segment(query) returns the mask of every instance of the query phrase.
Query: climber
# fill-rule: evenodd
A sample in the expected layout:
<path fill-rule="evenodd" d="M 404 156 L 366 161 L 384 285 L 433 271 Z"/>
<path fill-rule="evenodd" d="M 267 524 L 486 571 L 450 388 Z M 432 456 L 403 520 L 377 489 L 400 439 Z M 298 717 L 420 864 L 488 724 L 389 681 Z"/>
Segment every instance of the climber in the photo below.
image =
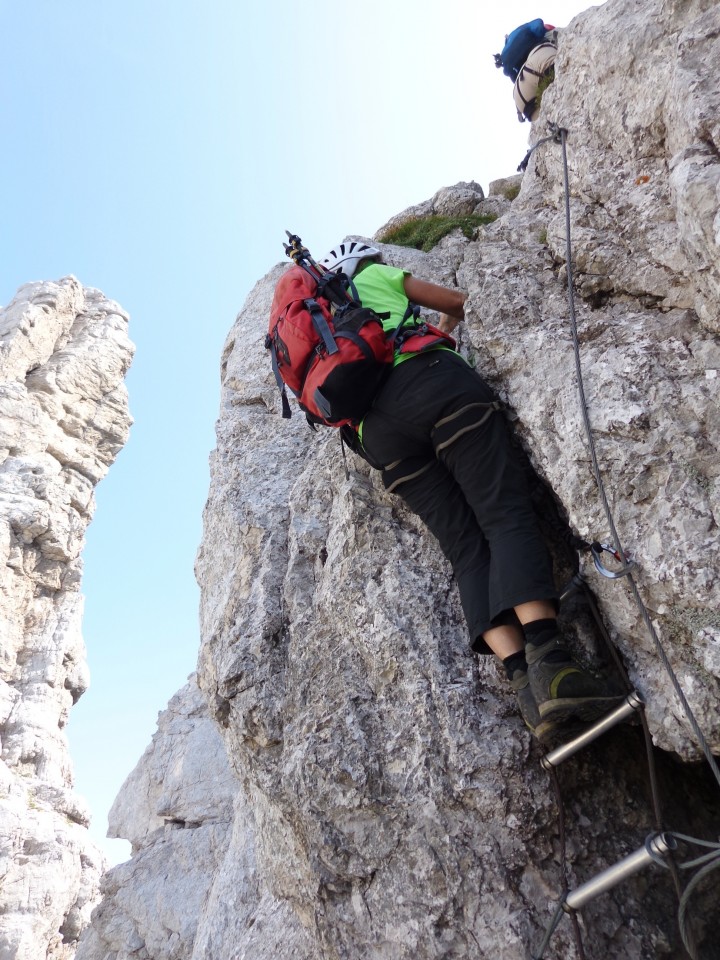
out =
<path fill-rule="evenodd" d="M 514 84 L 513 94 L 518 118 L 521 122 L 528 120 L 533 123 L 538 117 L 542 91 L 554 78 L 554 63 L 557 53 L 557 29 L 549 24 L 545 24 L 541 17 L 515 28 L 505 39 L 505 44 L 501 53 L 494 55 L 496 67 L 501 68 Z"/>
<path fill-rule="evenodd" d="M 381 472 L 386 490 L 397 493 L 434 534 L 452 566 L 475 653 L 496 655 L 502 662 L 518 700 L 524 721 L 539 739 L 547 740 L 561 722 L 590 722 L 611 709 L 620 700 L 601 682 L 579 667 L 569 653 L 557 627 L 558 604 L 549 554 L 538 530 L 521 467 L 509 441 L 498 401 L 490 388 L 456 351 L 441 343 L 433 349 L 399 356 L 350 444 Z M 414 278 L 409 272 L 380 263 L 377 247 L 363 248 L 363 258 L 337 251 L 349 249 L 340 245 L 319 262 L 330 272 L 341 270 L 352 279 L 361 303 L 388 317 L 382 321 L 387 331 L 394 330 L 405 316 L 409 301 L 441 314 L 439 328 L 449 333 L 464 317 L 466 294 Z"/>

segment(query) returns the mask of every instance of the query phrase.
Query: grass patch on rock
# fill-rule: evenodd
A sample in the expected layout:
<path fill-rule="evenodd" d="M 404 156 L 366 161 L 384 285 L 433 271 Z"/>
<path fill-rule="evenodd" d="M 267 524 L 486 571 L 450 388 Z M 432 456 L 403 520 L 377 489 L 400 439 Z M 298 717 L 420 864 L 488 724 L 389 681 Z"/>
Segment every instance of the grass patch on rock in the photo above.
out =
<path fill-rule="evenodd" d="M 486 225 L 497 219 L 495 214 L 473 214 L 464 216 L 432 216 L 411 218 L 399 226 L 389 230 L 379 237 L 380 242 L 415 248 L 428 253 L 444 236 L 459 228 L 467 239 L 472 239 L 477 228 L 482 225 Z"/>
<path fill-rule="evenodd" d="M 544 76 L 540 79 L 535 99 L 535 109 L 539 110 L 541 105 L 542 97 L 544 93 L 554 80 L 554 69 L 552 66 Z"/>

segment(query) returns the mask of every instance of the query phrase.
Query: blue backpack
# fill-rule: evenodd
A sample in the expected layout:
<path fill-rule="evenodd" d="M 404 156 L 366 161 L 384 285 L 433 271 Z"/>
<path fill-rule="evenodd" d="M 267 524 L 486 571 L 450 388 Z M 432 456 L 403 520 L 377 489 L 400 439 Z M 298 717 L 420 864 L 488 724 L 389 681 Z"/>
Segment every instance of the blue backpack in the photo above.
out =
<path fill-rule="evenodd" d="M 542 42 L 548 29 L 540 17 L 516 28 L 506 37 L 505 46 L 500 54 L 495 54 L 495 66 L 503 69 L 503 73 L 514 82 L 532 49 Z"/>

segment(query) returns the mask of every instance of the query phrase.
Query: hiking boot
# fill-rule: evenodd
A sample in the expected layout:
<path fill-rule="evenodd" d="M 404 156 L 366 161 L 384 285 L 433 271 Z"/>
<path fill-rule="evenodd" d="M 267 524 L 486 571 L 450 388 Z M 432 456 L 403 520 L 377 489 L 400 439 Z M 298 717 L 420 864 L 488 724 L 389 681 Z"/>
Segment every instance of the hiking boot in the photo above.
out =
<path fill-rule="evenodd" d="M 557 730 L 557 724 L 552 720 L 542 720 L 534 696 L 531 689 L 527 672 L 516 669 L 511 680 L 511 686 L 515 690 L 521 715 L 526 725 L 533 735 L 542 743 L 549 744 Z"/>
<path fill-rule="evenodd" d="M 588 724 L 609 712 L 623 700 L 623 696 L 613 693 L 606 681 L 599 680 L 581 668 L 573 659 L 568 651 L 560 645 L 557 638 L 553 638 L 537 647 L 527 644 L 526 651 L 529 684 L 541 721 L 552 721 L 556 724 L 577 721 Z"/>

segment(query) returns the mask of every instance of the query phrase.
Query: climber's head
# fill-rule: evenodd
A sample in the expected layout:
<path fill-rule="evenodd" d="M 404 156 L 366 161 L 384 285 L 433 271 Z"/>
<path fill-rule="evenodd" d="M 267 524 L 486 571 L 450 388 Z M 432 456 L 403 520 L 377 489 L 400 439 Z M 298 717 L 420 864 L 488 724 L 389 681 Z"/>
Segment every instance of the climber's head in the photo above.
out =
<path fill-rule="evenodd" d="M 334 273 L 341 270 L 348 278 L 352 278 L 363 261 L 378 258 L 381 254 L 380 250 L 363 242 L 351 240 L 338 244 L 324 257 L 319 261 L 319 265 L 329 272 Z"/>

